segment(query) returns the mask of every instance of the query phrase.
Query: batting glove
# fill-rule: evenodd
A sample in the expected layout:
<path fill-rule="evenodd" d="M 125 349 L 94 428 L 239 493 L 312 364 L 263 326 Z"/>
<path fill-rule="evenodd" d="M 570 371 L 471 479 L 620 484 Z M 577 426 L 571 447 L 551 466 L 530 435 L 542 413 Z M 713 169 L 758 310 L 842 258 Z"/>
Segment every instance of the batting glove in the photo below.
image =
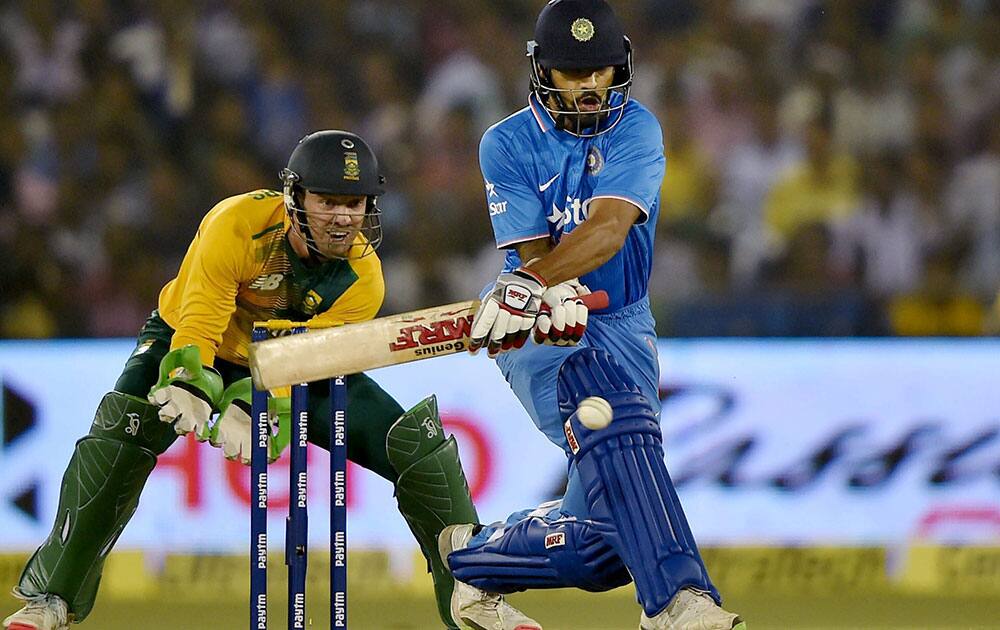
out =
<path fill-rule="evenodd" d="M 565 346 L 578 345 L 586 330 L 589 309 L 581 298 L 591 292 L 575 278 L 546 289 L 542 296 L 542 306 L 533 330 L 533 340 L 539 344 Z"/>
<path fill-rule="evenodd" d="M 482 301 L 474 317 L 471 331 L 469 351 L 474 354 L 486 344 L 490 358 L 496 357 L 500 352 L 522 347 L 526 341 L 534 325 L 541 306 L 541 298 L 546 288 L 544 280 L 539 276 L 525 267 L 521 267 L 511 272 L 500 274 L 492 291 Z"/>

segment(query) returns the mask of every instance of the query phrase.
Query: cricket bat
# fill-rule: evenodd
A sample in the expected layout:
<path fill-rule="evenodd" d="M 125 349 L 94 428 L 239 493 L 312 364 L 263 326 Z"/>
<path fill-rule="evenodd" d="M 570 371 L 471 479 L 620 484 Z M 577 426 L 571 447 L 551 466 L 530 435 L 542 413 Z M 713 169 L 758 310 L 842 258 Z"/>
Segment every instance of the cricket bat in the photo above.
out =
<path fill-rule="evenodd" d="M 317 329 L 252 343 L 249 349 L 249 363 L 254 383 L 258 389 L 266 390 L 435 357 L 457 353 L 468 349 L 473 317 L 480 304 L 479 300 L 471 300 L 330 328 Z M 598 291 L 581 298 L 590 310 L 607 308 L 609 300 L 606 291 Z"/>

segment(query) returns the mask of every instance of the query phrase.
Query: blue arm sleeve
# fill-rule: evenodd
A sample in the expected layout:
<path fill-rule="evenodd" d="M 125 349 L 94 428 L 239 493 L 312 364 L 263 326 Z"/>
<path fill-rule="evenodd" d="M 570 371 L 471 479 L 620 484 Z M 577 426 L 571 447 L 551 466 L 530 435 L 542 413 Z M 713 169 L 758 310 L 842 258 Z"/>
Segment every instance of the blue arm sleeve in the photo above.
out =
<path fill-rule="evenodd" d="M 641 224 L 648 220 L 657 201 L 665 171 L 665 161 L 661 127 L 655 117 L 644 108 L 636 110 L 621 123 L 607 145 L 606 163 L 598 178 L 592 198 L 608 197 L 626 200 L 637 206 L 643 212 L 637 223 Z"/>
<path fill-rule="evenodd" d="M 549 236 L 548 226 L 540 196 L 523 173 L 523 169 L 512 156 L 511 141 L 494 128 L 487 131 L 480 144 L 480 163 L 485 185 L 487 202 L 496 242 L 498 248 L 508 248 L 518 243 Z"/>

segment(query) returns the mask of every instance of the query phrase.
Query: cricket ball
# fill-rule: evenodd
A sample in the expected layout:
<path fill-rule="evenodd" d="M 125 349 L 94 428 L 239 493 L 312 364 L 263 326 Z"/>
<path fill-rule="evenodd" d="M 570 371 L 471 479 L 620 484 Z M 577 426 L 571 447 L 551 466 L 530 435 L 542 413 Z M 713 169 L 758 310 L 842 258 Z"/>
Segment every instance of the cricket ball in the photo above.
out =
<path fill-rule="evenodd" d="M 586 398 L 579 403 L 576 414 L 578 419 L 583 426 L 591 430 L 599 430 L 608 426 L 613 419 L 613 412 L 609 403 L 603 398 L 594 396 Z"/>

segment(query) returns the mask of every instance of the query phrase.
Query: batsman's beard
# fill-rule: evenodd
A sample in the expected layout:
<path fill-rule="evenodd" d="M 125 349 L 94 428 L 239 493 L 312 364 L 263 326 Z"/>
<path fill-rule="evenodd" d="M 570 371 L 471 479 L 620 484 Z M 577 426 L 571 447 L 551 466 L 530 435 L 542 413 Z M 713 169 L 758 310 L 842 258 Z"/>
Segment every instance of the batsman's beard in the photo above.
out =
<path fill-rule="evenodd" d="M 570 91 L 571 101 L 567 103 L 564 94 L 553 94 L 551 105 L 559 110 L 558 121 L 562 128 L 578 132 L 587 129 L 596 127 L 609 117 L 610 112 L 607 91 L 603 96 L 596 91 Z"/>

